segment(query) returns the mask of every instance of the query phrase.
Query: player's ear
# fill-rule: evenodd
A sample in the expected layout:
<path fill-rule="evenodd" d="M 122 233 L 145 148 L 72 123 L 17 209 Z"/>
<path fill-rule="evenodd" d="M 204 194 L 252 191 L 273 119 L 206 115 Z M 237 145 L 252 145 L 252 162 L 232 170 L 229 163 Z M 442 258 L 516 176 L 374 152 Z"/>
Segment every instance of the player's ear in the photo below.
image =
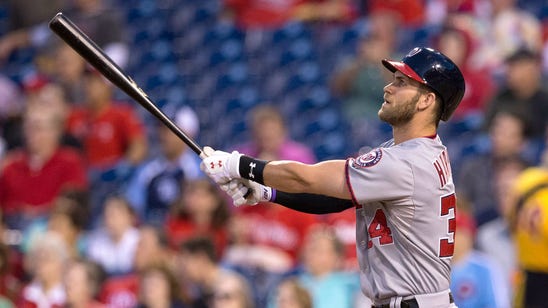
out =
<path fill-rule="evenodd" d="M 417 107 L 418 111 L 422 111 L 427 109 L 430 108 L 434 108 L 436 103 L 436 95 L 435 93 L 430 91 L 426 91 L 421 95 L 419 100 L 417 103 Z"/>

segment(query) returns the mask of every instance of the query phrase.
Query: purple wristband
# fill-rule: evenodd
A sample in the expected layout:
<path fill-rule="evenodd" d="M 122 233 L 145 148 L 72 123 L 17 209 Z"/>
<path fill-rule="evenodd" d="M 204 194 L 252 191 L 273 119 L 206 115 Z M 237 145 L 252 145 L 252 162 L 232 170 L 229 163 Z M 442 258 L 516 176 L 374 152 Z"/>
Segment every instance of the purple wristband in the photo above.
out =
<path fill-rule="evenodd" d="M 271 202 L 275 202 L 276 198 L 276 191 L 277 193 L 276 189 L 272 188 L 271 189 L 271 196 L 269 201 Z"/>

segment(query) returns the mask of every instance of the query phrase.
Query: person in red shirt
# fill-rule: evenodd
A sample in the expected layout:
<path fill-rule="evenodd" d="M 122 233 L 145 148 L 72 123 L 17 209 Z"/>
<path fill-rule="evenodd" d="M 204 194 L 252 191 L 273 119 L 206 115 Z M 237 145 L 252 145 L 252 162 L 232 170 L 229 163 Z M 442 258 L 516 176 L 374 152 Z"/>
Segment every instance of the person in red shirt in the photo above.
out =
<path fill-rule="evenodd" d="M 60 114 L 50 108 L 34 104 L 27 109 L 24 115 L 24 133 L 25 145 L 23 149 L 15 150 L 8 154 L 3 162 L 3 166 L 0 176 L 0 206 L 5 216 L 8 227 L 20 229 L 24 229 L 30 220 L 47 215 L 55 198 L 65 189 L 85 190 L 87 186 L 85 164 L 79 152 L 72 148 L 60 146 L 60 140 L 63 130 L 63 122 Z"/>
<path fill-rule="evenodd" d="M 145 159 L 147 152 L 147 141 L 143 125 L 131 106 L 113 100 L 113 86 L 95 70 L 89 69 L 86 73 L 84 79 L 86 99 L 84 106 L 80 107 L 74 107 L 70 112 L 67 122 L 67 132 L 81 142 L 88 166 L 88 178 L 90 182 L 90 209 L 92 225 L 97 223 L 102 212 L 105 196 L 114 193 L 127 183 L 137 165 Z"/>
<path fill-rule="evenodd" d="M 174 248 L 178 248 L 182 242 L 192 237 L 201 236 L 207 236 L 211 238 L 215 246 L 217 255 L 222 256 L 225 248 L 228 243 L 228 236 L 227 231 L 230 215 L 225 198 L 214 184 L 207 179 L 196 179 L 185 183 L 183 189 L 181 196 L 181 200 L 174 205 L 172 209 L 172 213 L 168 218 L 166 224 L 166 232 L 170 245 Z"/>
<path fill-rule="evenodd" d="M 113 89 L 110 83 L 97 72 L 92 70 L 85 75 L 86 106 L 73 108 L 67 122 L 67 129 L 69 133 L 82 141 L 88 164 L 92 168 L 107 169 L 123 160 L 132 165 L 140 163 L 146 157 L 146 139 L 143 125 L 131 106 L 113 101 Z"/>

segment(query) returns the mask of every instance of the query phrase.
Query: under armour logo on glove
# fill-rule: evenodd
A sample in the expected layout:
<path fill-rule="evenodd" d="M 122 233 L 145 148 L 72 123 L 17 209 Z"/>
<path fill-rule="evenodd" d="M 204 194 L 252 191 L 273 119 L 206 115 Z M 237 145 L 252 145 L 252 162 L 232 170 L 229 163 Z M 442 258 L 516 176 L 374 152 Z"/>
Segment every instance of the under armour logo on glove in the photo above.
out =
<path fill-rule="evenodd" d="M 207 156 L 203 158 L 202 162 L 200 166 L 201 170 L 217 183 L 220 184 L 226 183 L 232 179 L 236 178 L 240 178 L 239 170 L 239 160 L 242 155 L 236 151 L 229 153 L 221 151 L 215 151 L 208 147 L 206 152 Z"/>
<path fill-rule="evenodd" d="M 255 177 L 253 173 L 253 169 L 256 167 L 256 163 L 252 162 L 249 164 L 250 168 L 249 177 L 250 179 L 254 179 Z"/>
<path fill-rule="evenodd" d="M 223 163 L 222 160 L 219 160 L 217 163 L 218 167 L 221 168 L 223 167 Z M 215 169 L 215 163 L 213 162 L 210 163 L 210 168 L 213 169 Z"/>

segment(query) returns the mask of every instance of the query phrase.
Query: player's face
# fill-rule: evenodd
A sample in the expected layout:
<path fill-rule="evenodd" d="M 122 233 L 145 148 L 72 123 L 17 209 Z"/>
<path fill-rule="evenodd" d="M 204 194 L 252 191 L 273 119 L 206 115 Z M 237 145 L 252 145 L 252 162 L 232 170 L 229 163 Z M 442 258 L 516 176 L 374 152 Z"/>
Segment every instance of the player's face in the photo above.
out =
<path fill-rule="evenodd" d="M 401 72 L 397 71 L 394 74 L 394 79 L 391 83 L 384 87 L 384 101 L 378 113 L 380 119 L 394 126 L 402 125 L 408 123 L 413 117 L 416 112 L 416 106 L 422 94 L 423 94 L 419 86 L 419 83 L 402 74 Z"/>

